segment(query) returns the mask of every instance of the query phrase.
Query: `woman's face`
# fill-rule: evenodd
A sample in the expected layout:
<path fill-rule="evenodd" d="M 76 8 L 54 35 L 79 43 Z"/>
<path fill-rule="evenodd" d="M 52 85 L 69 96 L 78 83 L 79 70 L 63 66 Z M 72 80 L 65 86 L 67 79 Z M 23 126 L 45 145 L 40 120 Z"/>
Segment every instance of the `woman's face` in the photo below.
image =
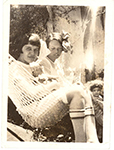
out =
<path fill-rule="evenodd" d="M 60 42 L 56 40 L 52 40 L 49 44 L 49 49 L 51 52 L 49 55 L 49 56 L 53 62 L 54 61 L 61 55 L 62 50 L 62 46 Z"/>
<path fill-rule="evenodd" d="M 23 58 L 25 62 L 29 64 L 30 63 L 36 60 L 39 52 L 39 50 L 37 46 L 34 46 L 30 44 L 26 44 L 28 45 L 24 45 L 22 49 L 23 54 Z"/>
<path fill-rule="evenodd" d="M 97 87 L 93 89 L 92 92 L 94 97 L 99 97 L 100 93 L 100 88 Z"/>

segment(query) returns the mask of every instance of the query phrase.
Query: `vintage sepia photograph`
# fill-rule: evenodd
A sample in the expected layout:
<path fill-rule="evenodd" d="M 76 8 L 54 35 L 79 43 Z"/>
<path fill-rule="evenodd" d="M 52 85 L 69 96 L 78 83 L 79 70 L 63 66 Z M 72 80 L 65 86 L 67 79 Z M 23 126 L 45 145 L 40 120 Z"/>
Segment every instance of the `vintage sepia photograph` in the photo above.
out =
<path fill-rule="evenodd" d="M 110 64 L 107 60 L 112 58 L 108 56 L 107 49 L 108 45 L 106 45 L 107 33 L 106 25 L 107 23 L 107 5 L 99 5 L 65 4 L 44 4 L 36 3 L 32 4 L 22 3 L 10 3 L 8 6 L 8 19 L 9 25 L 7 35 L 3 35 L 7 39 L 6 43 L 7 47 L 6 54 L 4 57 L 5 63 L 7 67 L 6 84 L 6 96 L 2 96 L 6 98 L 4 105 L 6 109 L 3 121 L 5 125 L 3 125 L 5 129 L 4 138 L 8 144 L 14 142 L 16 148 L 16 143 L 30 143 L 34 144 L 38 143 L 42 145 L 51 143 L 54 144 L 75 144 L 80 143 L 87 144 L 92 143 L 96 145 L 104 146 L 109 136 L 110 118 L 110 108 L 111 100 L 107 101 L 107 96 L 110 100 L 111 94 L 109 97 L 110 90 L 110 86 L 107 91 L 106 88 L 110 85 L 111 76 L 106 74 L 110 72 Z M 107 76 L 109 80 L 107 85 Z"/>

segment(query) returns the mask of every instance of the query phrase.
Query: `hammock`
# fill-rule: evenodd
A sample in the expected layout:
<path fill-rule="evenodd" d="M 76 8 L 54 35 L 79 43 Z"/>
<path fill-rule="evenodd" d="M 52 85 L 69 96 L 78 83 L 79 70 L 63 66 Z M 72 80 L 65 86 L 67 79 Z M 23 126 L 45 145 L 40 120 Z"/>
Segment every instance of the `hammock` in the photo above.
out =
<path fill-rule="evenodd" d="M 31 127 L 38 128 L 43 128 L 55 125 L 58 122 L 68 113 L 68 105 L 64 104 L 63 102 L 60 94 L 58 94 L 59 90 L 49 89 L 49 84 L 53 84 L 53 82 L 48 84 L 43 84 L 39 82 L 22 66 L 10 55 L 9 56 L 8 61 L 9 65 L 8 86 L 8 94 L 11 99 L 15 105 L 17 109 L 17 110 L 22 117 Z"/>

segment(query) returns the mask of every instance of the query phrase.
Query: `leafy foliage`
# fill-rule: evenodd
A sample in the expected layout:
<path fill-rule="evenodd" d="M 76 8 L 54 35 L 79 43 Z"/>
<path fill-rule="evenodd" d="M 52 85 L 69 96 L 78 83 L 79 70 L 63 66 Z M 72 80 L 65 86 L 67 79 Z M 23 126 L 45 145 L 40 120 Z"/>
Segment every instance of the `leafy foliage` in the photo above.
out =
<path fill-rule="evenodd" d="M 32 33 L 38 33 L 42 39 L 45 36 L 46 32 L 46 24 L 48 17 L 48 13 L 46 7 L 47 6 L 31 5 L 11 5 L 10 8 L 10 41 L 9 50 L 10 54 L 16 58 L 17 57 L 21 47 L 20 42 L 21 44 L 23 36 L 27 35 L 28 36 Z"/>

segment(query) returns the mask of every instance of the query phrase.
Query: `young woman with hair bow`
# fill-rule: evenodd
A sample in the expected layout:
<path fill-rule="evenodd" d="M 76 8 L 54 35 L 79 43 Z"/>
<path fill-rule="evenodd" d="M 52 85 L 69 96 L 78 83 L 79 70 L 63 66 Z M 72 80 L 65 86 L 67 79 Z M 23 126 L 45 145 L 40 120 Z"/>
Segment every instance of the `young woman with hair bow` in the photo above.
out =
<path fill-rule="evenodd" d="M 24 63 L 28 64 L 32 74 L 36 77 L 38 77 L 38 80 L 42 79 L 44 79 L 40 81 L 44 84 L 53 80 L 54 80 L 49 88 L 53 91 L 53 89 L 57 91 L 61 98 L 61 100 L 64 104 L 69 106 L 69 113 L 73 127 L 74 131 L 75 138 L 75 142 L 98 142 L 95 126 L 94 114 L 93 107 L 90 94 L 84 87 L 84 86 L 77 84 L 71 84 L 67 83 L 66 79 L 63 78 L 65 77 L 61 75 L 56 71 L 58 71 L 55 64 L 56 59 L 58 59 L 62 52 L 62 51 L 67 52 L 71 51 L 70 52 L 72 53 L 71 46 L 68 40 L 69 36 L 69 34 L 65 32 L 61 32 L 63 33 L 53 33 L 49 35 L 46 41 L 47 47 L 46 52 L 44 57 L 40 57 L 40 51 L 39 54 L 39 58 L 42 58 L 37 60 L 37 57 L 39 48 L 36 44 L 39 40 L 38 36 L 34 35 L 33 36 L 29 38 L 28 43 L 22 47 L 22 52 L 23 52 L 20 56 L 18 60 Z M 35 62 L 36 63 L 38 64 L 36 66 Z M 37 73 L 34 72 L 36 71 Z"/>

